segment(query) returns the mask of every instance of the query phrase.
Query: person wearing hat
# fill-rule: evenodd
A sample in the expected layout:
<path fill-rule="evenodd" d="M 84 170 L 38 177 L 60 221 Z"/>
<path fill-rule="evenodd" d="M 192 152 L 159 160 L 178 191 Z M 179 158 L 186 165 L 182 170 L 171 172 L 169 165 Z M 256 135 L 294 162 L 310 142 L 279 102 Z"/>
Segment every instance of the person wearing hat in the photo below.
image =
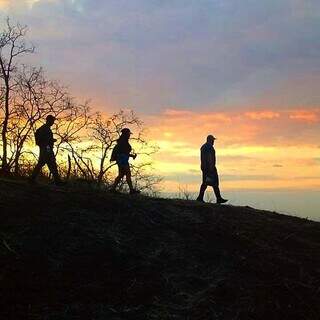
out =
<path fill-rule="evenodd" d="M 216 165 L 216 159 L 215 150 L 213 146 L 216 139 L 213 135 L 207 135 L 207 141 L 201 148 L 201 162 L 202 178 L 202 182 L 198 198 L 196 200 L 204 203 L 203 197 L 204 199 L 204 194 L 208 186 L 212 186 L 216 197 L 216 202 L 220 204 L 229 201 L 221 197 L 219 186 L 219 179 L 217 170 Z"/>
<path fill-rule="evenodd" d="M 130 144 L 129 145 L 129 140 L 132 133 L 129 128 L 124 128 L 121 130 L 121 134 L 118 140 L 116 145 L 113 150 L 111 157 L 111 161 L 116 161 L 118 168 L 118 175 L 110 189 L 111 192 L 115 192 L 118 185 L 123 177 L 126 176 L 126 180 L 128 184 L 130 190 L 130 194 L 136 194 L 141 192 L 133 188 L 131 176 L 131 172 L 129 163 L 129 159 L 131 156 L 134 160 L 136 158 L 136 154 L 131 154 L 132 148 Z"/>
<path fill-rule="evenodd" d="M 46 118 L 46 123 L 36 130 L 35 135 L 36 144 L 40 147 L 40 152 L 38 162 L 35 167 L 29 180 L 30 183 L 35 183 L 36 179 L 42 168 L 46 163 L 50 171 L 53 176 L 55 184 L 58 185 L 62 185 L 63 183 L 60 178 L 57 167 L 55 156 L 53 150 L 54 143 L 57 140 L 53 138 L 53 134 L 51 128 L 54 123 L 56 119 L 53 115 L 48 115 Z"/>

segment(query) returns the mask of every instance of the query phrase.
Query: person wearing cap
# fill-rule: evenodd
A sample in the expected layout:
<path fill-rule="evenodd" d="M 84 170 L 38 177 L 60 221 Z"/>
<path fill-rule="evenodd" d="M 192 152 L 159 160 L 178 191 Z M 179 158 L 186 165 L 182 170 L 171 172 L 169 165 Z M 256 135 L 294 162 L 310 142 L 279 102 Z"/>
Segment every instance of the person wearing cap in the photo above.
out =
<path fill-rule="evenodd" d="M 204 199 L 204 194 L 208 186 L 212 186 L 216 197 L 216 202 L 220 204 L 229 201 L 221 197 L 219 186 L 219 179 L 217 170 L 216 165 L 216 159 L 215 150 L 213 146 L 216 139 L 213 135 L 207 135 L 207 141 L 201 148 L 201 162 L 202 178 L 202 182 L 198 198 L 196 200 L 204 203 L 203 197 Z"/>
<path fill-rule="evenodd" d="M 54 123 L 56 119 L 53 115 L 48 115 L 46 118 L 46 123 L 36 130 L 35 135 L 36 144 L 40 147 L 40 152 L 38 162 L 35 167 L 29 179 L 29 183 L 35 183 L 36 179 L 44 165 L 47 164 L 52 175 L 53 175 L 54 181 L 56 185 L 61 185 L 63 184 L 60 178 L 57 167 L 55 156 L 53 151 L 54 143 L 57 140 L 53 138 L 53 134 L 51 128 Z"/>
<path fill-rule="evenodd" d="M 141 192 L 133 188 L 131 176 L 131 172 L 129 163 L 129 159 L 131 156 L 134 160 L 136 158 L 136 154 L 131 154 L 132 148 L 130 144 L 129 145 L 129 140 L 132 133 L 129 128 L 124 128 L 121 130 L 121 134 L 114 149 L 111 156 L 111 161 L 116 161 L 118 168 L 118 175 L 110 189 L 111 192 L 115 192 L 118 185 L 123 177 L 126 176 L 126 180 L 130 190 L 130 194 L 136 194 Z"/>

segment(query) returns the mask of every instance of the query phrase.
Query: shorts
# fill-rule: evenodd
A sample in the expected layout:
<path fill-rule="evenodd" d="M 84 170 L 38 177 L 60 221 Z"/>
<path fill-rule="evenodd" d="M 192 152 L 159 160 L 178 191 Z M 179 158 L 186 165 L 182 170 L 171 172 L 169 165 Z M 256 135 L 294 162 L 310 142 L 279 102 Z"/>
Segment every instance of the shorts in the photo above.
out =
<path fill-rule="evenodd" d="M 123 154 L 119 154 L 117 158 L 116 162 L 119 167 L 124 167 L 129 166 L 129 155 Z"/>

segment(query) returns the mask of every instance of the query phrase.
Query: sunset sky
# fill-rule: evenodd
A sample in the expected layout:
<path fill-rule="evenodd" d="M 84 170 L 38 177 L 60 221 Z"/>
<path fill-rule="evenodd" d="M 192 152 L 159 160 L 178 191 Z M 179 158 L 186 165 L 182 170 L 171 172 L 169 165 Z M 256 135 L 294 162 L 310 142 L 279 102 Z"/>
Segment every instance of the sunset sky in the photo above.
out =
<path fill-rule="evenodd" d="M 317 191 L 320 187 L 320 0 L 138 0 L 0 0 L 1 21 L 8 15 L 14 20 L 29 26 L 29 38 L 37 48 L 36 53 L 28 62 L 44 66 L 51 77 L 62 81 L 69 86 L 73 95 L 82 99 L 91 99 L 92 106 L 109 113 L 122 108 L 133 109 L 145 122 L 151 139 L 158 142 L 160 151 L 156 157 L 154 166 L 157 172 L 164 177 L 164 191 L 175 191 L 179 185 L 187 185 L 191 191 L 199 188 L 199 148 L 209 132 L 217 136 L 216 148 L 218 157 L 218 165 L 224 190 L 292 190 Z"/>

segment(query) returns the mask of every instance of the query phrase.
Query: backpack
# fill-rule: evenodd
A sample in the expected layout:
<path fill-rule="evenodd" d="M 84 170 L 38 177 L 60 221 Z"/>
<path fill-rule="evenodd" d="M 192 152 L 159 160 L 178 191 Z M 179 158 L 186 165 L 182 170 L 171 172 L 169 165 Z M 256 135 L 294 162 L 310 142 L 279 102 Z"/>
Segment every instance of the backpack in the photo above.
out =
<path fill-rule="evenodd" d="M 116 161 L 118 156 L 119 150 L 118 144 L 116 145 L 115 146 L 112 151 L 110 159 L 110 162 Z"/>
<path fill-rule="evenodd" d="M 41 139 L 42 141 L 40 126 L 40 128 L 37 129 L 35 133 L 35 141 L 36 145 L 40 146 L 41 144 Z"/>

